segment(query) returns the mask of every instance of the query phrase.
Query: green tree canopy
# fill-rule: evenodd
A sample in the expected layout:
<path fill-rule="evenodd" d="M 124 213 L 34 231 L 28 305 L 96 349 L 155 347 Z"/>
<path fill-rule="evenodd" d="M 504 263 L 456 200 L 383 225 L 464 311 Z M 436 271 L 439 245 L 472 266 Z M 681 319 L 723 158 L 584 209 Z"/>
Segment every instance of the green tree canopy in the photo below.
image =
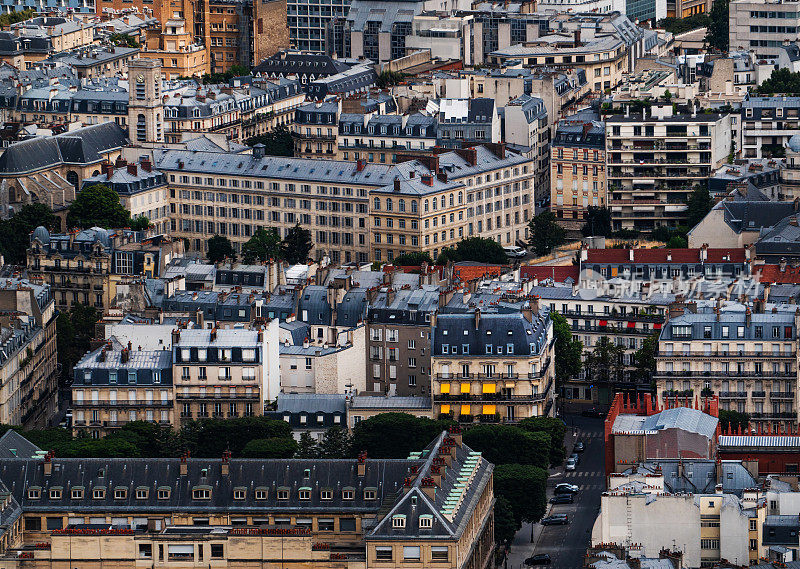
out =
<path fill-rule="evenodd" d="M 644 382 L 649 382 L 656 369 L 656 356 L 658 348 L 658 332 L 644 339 L 641 347 L 635 352 L 633 357 L 636 369 L 635 374 L 638 380 Z"/>
<path fill-rule="evenodd" d="M 624 346 L 616 345 L 608 336 L 601 336 L 596 343 L 594 349 L 587 354 L 585 364 L 587 369 L 590 373 L 590 377 L 594 380 L 603 382 L 618 381 L 623 379 L 624 366 L 622 359 L 625 352 Z"/>
<path fill-rule="evenodd" d="M 265 229 L 260 227 L 247 242 L 242 247 L 242 256 L 244 262 L 250 264 L 258 261 L 263 262 L 267 261 L 271 259 L 276 260 L 280 257 L 280 236 L 274 228 Z"/>
<path fill-rule="evenodd" d="M 557 385 L 560 386 L 570 378 L 575 376 L 580 373 L 583 364 L 582 360 L 583 348 L 583 344 L 578 340 L 574 339 L 568 322 L 564 316 L 558 313 L 552 312 L 550 314 L 553 322 L 555 339 L 555 364 Z"/>
<path fill-rule="evenodd" d="M 139 47 L 139 42 L 132 36 L 128 34 L 124 33 L 113 33 L 109 36 L 109 40 L 113 45 L 122 47 L 137 48 Z"/>
<path fill-rule="evenodd" d="M 59 313 L 56 322 L 56 332 L 58 340 L 57 360 L 61 367 L 62 383 L 71 384 L 74 366 L 90 348 L 90 343 L 95 334 L 95 326 L 101 315 L 95 307 L 82 304 L 73 304 L 69 311 Z"/>
<path fill-rule="evenodd" d="M 488 238 L 474 237 L 470 237 L 462 240 L 457 243 L 455 248 L 444 249 L 435 262 L 438 265 L 443 265 L 451 261 L 455 262 L 468 261 L 491 264 L 508 264 L 508 258 L 502 246 L 492 239 Z"/>
<path fill-rule="evenodd" d="M 230 450 L 233 456 L 241 456 L 243 448 L 250 440 L 257 439 L 291 438 L 291 426 L 286 422 L 261 416 L 227 419 L 204 419 L 191 421 L 186 424 L 182 431 L 183 443 L 193 456 L 202 457 L 221 457 L 224 451 Z"/>
<path fill-rule="evenodd" d="M 422 450 L 453 422 L 447 421 L 441 421 L 415 417 L 406 413 L 382 413 L 359 422 L 353 429 L 352 447 L 354 454 L 365 450 L 370 458 L 406 458 L 410 452 Z"/>
<path fill-rule="evenodd" d="M 566 431 L 566 427 L 564 423 L 561 419 L 553 417 L 530 417 L 521 420 L 517 426 L 521 429 L 533 433 L 546 433 L 549 438 L 549 460 L 551 467 L 562 463 L 566 454 L 566 450 L 564 446 L 564 439 Z"/>
<path fill-rule="evenodd" d="M 611 210 L 604 206 L 598 207 L 592 206 L 588 206 L 585 223 L 582 227 L 581 231 L 583 236 L 601 236 L 610 237 L 612 234 Z"/>
<path fill-rule="evenodd" d="M 36 10 L 28 7 L 27 9 L 16 11 L 0 14 L 0 26 L 4 29 L 8 28 L 12 24 L 21 22 L 35 17 L 37 14 Z"/>
<path fill-rule="evenodd" d="M 244 142 L 249 146 L 254 146 L 259 143 L 264 145 L 264 153 L 268 156 L 285 156 L 290 157 L 294 155 L 294 142 L 290 130 L 284 125 L 280 125 L 265 133 L 265 134 L 250 138 Z"/>
<path fill-rule="evenodd" d="M 514 516 L 513 507 L 511 503 L 503 496 L 497 496 L 494 508 L 494 528 L 495 542 L 499 544 L 511 544 L 517 531 L 521 528 L 521 524 L 518 524 Z"/>
<path fill-rule="evenodd" d="M 707 30 L 706 41 L 708 45 L 723 52 L 727 52 L 729 47 L 729 0 L 714 0 L 711 10 L 709 14 L 710 20 Z"/>
<path fill-rule="evenodd" d="M 149 229 L 151 225 L 150 219 L 145 216 L 139 216 L 141 217 L 132 218 L 129 224 L 130 228 L 134 231 L 145 231 Z"/>
<path fill-rule="evenodd" d="M 494 491 L 497 498 L 501 497 L 511 504 L 513 513 L 517 526 L 520 527 L 523 521 L 532 522 L 539 520 L 544 514 L 546 510 L 546 493 L 547 471 L 536 466 L 519 464 L 500 464 L 494 468 Z"/>
<path fill-rule="evenodd" d="M 666 245 L 669 248 L 687 248 L 687 239 L 679 235 L 673 235 L 669 240 Z"/>
<path fill-rule="evenodd" d="M 59 221 L 47 204 L 35 203 L 25 205 L 10 219 L 0 221 L 0 250 L 6 263 L 24 265 L 27 257 L 27 250 L 30 245 L 30 234 L 37 226 L 43 226 L 50 231 L 58 229 Z"/>
<path fill-rule="evenodd" d="M 347 429 L 338 427 L 331 427 L 325 433 L 319 445 L 320 454 L 322 458 L 335 459 L 345 458 L 351 456 L 352 452 L 352 439 Z"/>
<path fill-rule="evenodd" d="M 95 227 L 101 227 L 106 229 L 128 227 L 130 223 L 130 215 L 120 202 L 119 195 L 113 190 L 102 184 L 94 184 L 80 191 L 73 202 L 69 205 L 67 216 L 67 226 L 72 227 L 88 228 Z"/>
<path fill-rule="evenodd" d="M 208 240 L 208 249 L 207 256 L 210 263 L 216 263 L 222 261 L 227 258 L 227 259 L 236 260 L 236 255 L 232 244 L 227 237 L 219 235 L 215 235 Z"/>
<path fill-rule="evenodd" d="M 318 443 L 307 430 L 301 433 L 297 451 L 294 457 L 299 458 L 311 459 L 315 458 L 321 458 L 321 450 Z"/>
<path fill-rule="evenodd" d="M 800 95 L 800 72 L 793 72 L 786 68 L 780 68 L 772 71 L 771 76 L 761 83 L 755 90 L 758 94 L 767 95 L 781 94 L 790 95 Z"/>
<path fill-rule="evenodd" d="M 298 446 L 297 442 L 291 437 L 276 437 L 278 438 L 253 439 L 246 443 L 242 450 L 242 457 L 251 458 L 262 458 L 279 459 L 292 458 L 297 450 Z"/>
<path fill-rule="evenodd" d="M 311 232 L 303 227 L 298 223 L 288 231 L 286 236 L 281 245 L 281 254 L 283 258 L 287 263 L 292 264 L 304 263 L 308 260 L 309 254 L 313 246 L 311 238 Z"/>
<path fill-rule="evenodd" d="M 483 453 L 483 457 L 495 465 L 508 463 L 531 464 L 543 468 L 547 468 L 550 462 L 549 458 L 550 438 L 547 433 L 537 432 L 529 432 L 514 426 L 494 424 L 474 426 L 464 432 L 463 437 L 464 443 L 472 449 Z"/>
<path fill-rule="evenodd" d="M 433 260 L 428 252 L 413 252 L 405 253 L 396 257 L 392 260 L 392 264 L 396 266 L 419 266 L 426 262 L 429 265 L 433 265 Z"/>
<path fill-rule="evenodd" d="M 696 14 L 686 18 L 680 18 L 670 17 L 662 19 L 658 23 L 658 27 L 673 34 L 681 34 L 696 29 L 707 27 L 710 25 L 711 20 L 708 14 Z"/>
<path fill-rule="evenodd" d="M 687 204 L 687 214 L 689 227 L 694 227 L 711 211 L 713 204 L 707 187 L 697 186 L 689 197 Z"/>
<path fill-rule="evenodd" d="M 529 224 L 529 244 L 533 249 L 537 256 L 541 256 L 549 254 L 552 250 L 565 242 L 565 230 L 557 223 L 555 215 L 551 211 L 547 210 L 534 217 Z"/>
<path fill-rule="evenodd" d="M 719 410 L 719 421 L 723 432 L 738 431 L 744 431 L 748 426 L 750 418 L 748 414 L 733 410 Z"/>

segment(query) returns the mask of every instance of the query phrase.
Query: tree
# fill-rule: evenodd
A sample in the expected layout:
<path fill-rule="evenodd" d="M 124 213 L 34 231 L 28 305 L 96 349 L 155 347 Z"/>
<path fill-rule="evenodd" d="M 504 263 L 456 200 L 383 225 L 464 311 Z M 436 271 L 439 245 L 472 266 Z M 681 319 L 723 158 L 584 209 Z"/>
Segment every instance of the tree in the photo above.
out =
<path fill-rule="evenodd" d="M 532 433 L 540 433 L 547 434 L 549 438 L 549 460 L 551 467 L 562 463 L 566 454 L 566 450 L 564 446 L 564 439 L 566 431 L 566 426 L 562 420 L 554 417 L 530 417 L 521 420 L 518 425 L 519 428 Z"/>
<path fill-rule="evenodd" d="M 50 231 L 58 229 L 59 221 L 47 204 L 35 203 L 25 205 L 10 219 L 0 221 L 0 251 L 3 255 L 5 263 L 25 265 L 27 256 L 27 250 L 30 246 L 30 233 L 39 226 L 43 226 Z"/>
<path fill-rule="evenodd" d="M 583 348 L 583 344 L 578 340 L 574 339 L 568 322 L 564 316 L 555 312 L 550 312 L 553 323 L 555 340 L 555 360 L 556 382 L 557 386 L 561 386 L 570 378 L 575 376 L 580 373 L 583 364 L 582 360 Z"/>
<path fill-rule="evenodd" d="M 220 262 L 227 258 L 235 261 L 236 257 L 232 244 L 228 238 L 220 235 L 215 235 L 208 240 L 208 251 L 207 255 L 209 262 L 214 263 Z"/>
<path fill-rule="evenodd" d="M 370 458 L 406 458 L 410 452 L 421 450 L 452 423 L 451 421 L 441 421 L 415 417 L 406 413 L 382 413 L 359 422 L 353 429 L 352 447 L 354 454 L 365 450 Z"/>
<path fill-rule="evenodd" d="M 482 452 L 484 458 L 495 465 L 508 463 L 531 464 L 543 468 L 547 468 L 550 462 L 549 458 L 550 438 L 546 433 L 536 432 L 528 432 L 517 427 L 508 425 L 477 425 L 464 432 L 463 437 L 464 443 L 474 450 Z"/>
<path fill-rule="evenodd" d="M 656 369 L 656 356 L 658 348 L 658 334 L 656 333 L 644 339 L 641 347 L 633 355 L 634 362 L 636 369 L 634 373 L 638 381 L 643 382 L 649 382 Z"/>
<path fill-rule="evenodd" d="M 36 10 L 28 8 L 23 10 L 0 14 L 0 28 L 5 29 L 12 24 L 21 22 L 32 18 L 37 15 Z"/>
<path fill-rule="evenodd" d="M 287 231 L 286 236 L 281 244 L 281 256 L 288 264 L 295 264 L 304 263 L 308 260 L 309 254 L 313 246 L 311 239 L 311 232 L 301 227 L 299 223 Z"/>
<path fill-rule="evenodd" d="M 684 18 L 678 18 L 670 17 L 660 20 L 657 25 L 666 31 L 676 35 L 699 28 L 709 27 L 710 19 L 708 14 L 703 13 Z"/>
<path fill-rule="evenodd" d="M 711 211 L 713 204 L 707 187 L 697 185 L 687 201 L 687 215 L 689 227 L 693 227 L 703 220 L 707 214 Z"/>
<path fill-rule="evenodd" d="M 119 195 L 113 190 L 102 184 L 94 184 L 82 190 L 68 208 L 67 223 L 69 227 L 78 227 L 83 228 L 100 227 L 108 229 L 126 227 L 130 224 L 130 215 L 120 202 Z"/>
<path fill-rule="evenodd" d="M 732 410 L 719 410 L 719 421 L 723 432 L 740 431 L 745 431 L 748 427 L 750 418 L 748 414 Z"/>
<path fill-rule="evenodd" d="M 447 248 L 442 251 L 436 261 L 436 265 L 444 265 L 451 261 L 453 262 L 470 261 L 491 264 L 508 264 L 508 258 L 502 246 L 491 238 L 471 237 L 458 242 L 455 248 Z"/>
<path fill-rule="evenodd" d="M 62 381 L 69 384 L 72 378 L 74 366 L 90 348 L 91 339 L 95 336 L 95 326 L 101 315 L 95 307 L 82 304 L 74 304 L 68 312 L 59 313 L 56 322 L 56 331 L 58 340 L 57 361 L 61 367 Z"/>
<path fill-rule="evenodd" d="M 338 459 L 345 458 L 351 455 L 351 448 L 352 442 L 351 437 L 347 429 L 336 427 L 331 427 L 324 434 L 319 446 L 321 458 Z"/>
<path fill-rule="evenodd" d="M 113 45 L 122 47 L 137 48 L 139 47 L 139 43 L 135 38 L 128 34 L 124 33 L 113 33 L 109 36 L 109 40 Z"/>
<path fill-rule="evenodd" d="M 588 206 L 586 217 L 586 221 L 581 230 L 583 236 L 603 236 L 608 237 L 612 235 L 612 230 L 611 213 L 610 209 L 604 206 L 598 207 L 592 206 Z"/>
<path fill-rule="evenodd" d="M 590 373 L 590 377 L 594 380 L 604 382 L 617 381 L 621 380 L 624 371 L 624 367 L 622 363 L 622 358 L 625 352 L 624 346 L 617 345 L 606 336 L 601 336 L 598 340 L 593 350 L 587 354 L 585 364 Z"/>
<path fill-rule="evenodd" d="M 294 458 L 300 458 L 311 459 L 320 458 L 321 451 L 320 450 L 319 445 L 307 431 L 301 433 L 300 439 L 296 453 Z"/>
<path fill-rule="evenodd" d="M 529 244 L 533 249 L 537 256 L 541 256 L 549 254 L 555 248 L 565 242 L 565 230 L 557 222 L 554 214 L 548 210 L 541 213 L 533 218 L 529 224 L 529 234 L 530 232 Z"/>
<path fill-rule="evenodd" d="M 405 77 L 405 74 L 401 72 L 391 71 L 384 71 L 376 78 L 376 86 L 381 89 L 385 89 L 386 88 L 397 85 L 403 81 Z"/>
<path fill-rule="evenodd" d="M 151 224 L 149 219 L 145 216 L 140 216 L 130 220 L 130 228 L 134 231 L 146 231 L 150 228 Z"/>
<path fill-rule="evenodd" d="M 200 82 L 205 85 L 208 84 L 226 84 L 230 82 L 232 78 L 246 76 L 250 75 L 250 70 L 248 67 L 237 64 L 235 64 L 227 71 L 223 73 L 207 73 L 200 76 Z M 182 79 L 192 79 L 189 77 L 182 77 Z"/>
<path fill-rule="evenodd" d="M 281 437 L 277 438 L 257 439 L 250 440 L 242 449 L 242 457 L 251 458 L 282 459 L 291 458 L 295 455 L 298 448 L 298 443 L 291 437 Z"/>
<path fill-rule="evenodd" d="M 520 529 L 521 525 L 517 523 L 514 517 L 513 508 L 512 504 L 504 497 L 498 495 L 494 507 L 494 528 L 495 542 L 498 544 L 506 544 L 510 545 L 514 538 L 515 533 Z"/>
<path fill-rule="evenodd" d="M 669 248 L 678 249 L 687 248 L 688 244 L 686 238 L 679 235 L 673 235 L 669 240 L 665 246 Z"/>
<path fill-rule="evenodd" d="M 264 153 L 268 156 L 283 156 L 292 157 L 294 154 L 294 143 L 291 132 L 285 125 L 280 125 L 265 133 L 265 134 L 250 138 L 244 142 L 249 146 L 254 146 L 259 143 L 264 145 Z"/>
<path fill-rule="evenodd" d="M 429 265 L 434 265 L 433 260 L 429 253 L 416 251 L 414 252 L 409 252 L 398 256 L 393 259 L 392 264 L 396 266 L 419 266 L 426 262 Z"/>
<path fill-rule="evenodd" d="M 242 256 L 244 262 L 250 264 L 259 261 L 265 262 L 271 259 L 278 259 L 280 255 L 280 236 L 274 228 L 267 229 L 259 228 L 247 242 L 242 247 Z"/>
<path fill-rule="evenodd" d="M 220 457 L 227 449 L 235 456 L 240 456 L 244 447 L 250 440 L 259 439 L 292 438 L 291 428 L 287 422 L 261 416 L 227 419 L 205 419 L 190 421 L 182 428 L 182 443 L 192 456 L 203 457 Z"/>
<path fill-rule="evenodd" d="M 710 21 L 707 28 L 706 41 L 708 45 L 717 49 L 723 52 L 727 52 L 729 47 L 729 0 L 714 0 L 709 16 Z"/>
<path fill-rule="evenodd" d="M 523 521 L 532 522 L 539 520 L 544 514 L 546 510 L 546 493 L 547 471 L 537 466 L 517 464 L 502 464 L 495 467 L 493 480 L 495 496 L 501 497 L 511 504 L 512 510 L 517 526 L 520 527 Z"/>
<path fill-rule="evenodd" d="M 157 423 L 142 421 L 134 421 L 126 424 L 121 428 L 106 436 L 106 438 L 112 437 L 132 443 L 138 450 L 138 456 L 147 457 L 163 457 L 178 456 L 180 449 L 179 436 L 168 426 L 163 426 Z"/>
<path fill-rule="evenodd" d="M 771 76 L 764 81 L 755 89 L 756 93 L 764 95 L 782 94 L 789 95 L 796 95 L 800 94 L 800 72 L 792 72 L 787 68 L 780 68 L 772 71 Z"/>

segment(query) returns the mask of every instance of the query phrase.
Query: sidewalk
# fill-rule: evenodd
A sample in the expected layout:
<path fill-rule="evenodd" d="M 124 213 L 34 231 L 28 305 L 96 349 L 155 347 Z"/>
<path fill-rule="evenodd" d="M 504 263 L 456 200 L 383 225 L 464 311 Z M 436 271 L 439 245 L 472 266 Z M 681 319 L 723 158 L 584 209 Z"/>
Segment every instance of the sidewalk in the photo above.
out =
<path fill-rule="evenodd" d="M 540 538 L 543 528 L 539 523 L 523 523 L 522 528 L 516 533 L 512 542 L 508 556 L 504 565 L 504 569 L 525 569 L 524 560 L 531 556 Z M 548 502 L 553 495 L 553 490 L 559 479 L 565 472 L 563 463 L 548 470 L 547 492 L 546 496 L 547 502 L 545 516 L 549 516 L 553 506 Z M 571 454 L 577 438 L 577 428 L 567 425 L 564 441 L 567 457 Z"/>

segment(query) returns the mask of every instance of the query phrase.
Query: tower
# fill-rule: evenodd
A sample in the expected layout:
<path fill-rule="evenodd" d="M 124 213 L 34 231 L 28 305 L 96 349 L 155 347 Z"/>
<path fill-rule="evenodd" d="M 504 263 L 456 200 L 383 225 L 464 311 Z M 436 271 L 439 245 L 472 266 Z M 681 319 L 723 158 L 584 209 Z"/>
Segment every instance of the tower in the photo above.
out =
<path fill-rule="evenodd" d="M 156 59 L 139 58 L 131 60 L 128 64 L 128 75 L 129 91 L 128 114 L 129 137 L 133 144 L 158 143 L 163 142 L 163 104 L 161 98 L 161 61 Z"/>

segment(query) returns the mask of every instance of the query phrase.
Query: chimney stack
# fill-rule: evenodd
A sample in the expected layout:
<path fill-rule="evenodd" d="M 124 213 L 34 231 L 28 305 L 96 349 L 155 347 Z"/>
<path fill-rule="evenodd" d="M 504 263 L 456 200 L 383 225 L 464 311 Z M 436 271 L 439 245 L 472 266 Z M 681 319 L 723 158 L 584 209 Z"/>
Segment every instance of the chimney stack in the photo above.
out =
<path fill-rule="evenodd" d="M 51 450 L 45 455 L 44 460 L 44 472 L 45 476 L 50 476 L 52 473 L 52 459 L 55 453 Z"/>
<path fill-rule="evenodd" d="M 225 450 L 222 455 L 221 466 L 221 472 L 222 476 L 229 476 L 229 463 L 232 452 Z"/>
<path fill-rule="evenodd" d="M 180 463 L 180 476 L 187 476 L 188 474 L 188 463 L 187 465 L 188 454 L 185 454 L 181 456 Z"/>
<path fill-rule="evenodd" d="M 366 473 L 366 464 L 367 454 L 365 450 L 359 453 L 357 460 L 357 473 L 358 477 L 364 477 Z"/>

